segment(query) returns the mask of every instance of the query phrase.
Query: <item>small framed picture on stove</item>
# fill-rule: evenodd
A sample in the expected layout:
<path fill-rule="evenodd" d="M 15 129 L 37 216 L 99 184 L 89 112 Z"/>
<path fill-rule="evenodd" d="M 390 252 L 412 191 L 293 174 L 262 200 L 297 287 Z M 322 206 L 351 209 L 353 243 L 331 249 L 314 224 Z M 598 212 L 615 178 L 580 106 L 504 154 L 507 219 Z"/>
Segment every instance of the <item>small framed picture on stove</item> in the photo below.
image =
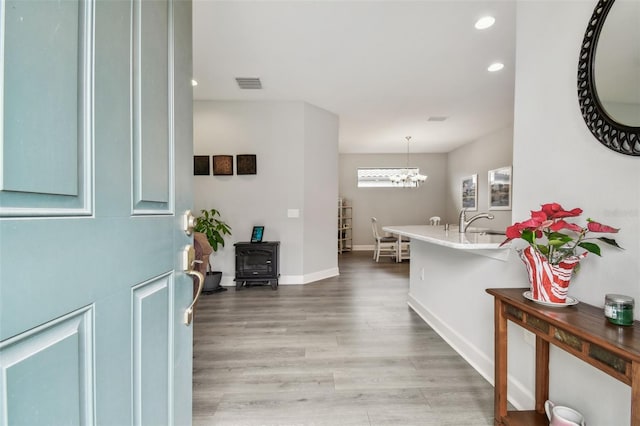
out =
<path fill-rule="evenodd" d="M 264 231 L 264 226 L 254 226 L 252 232 L 251 243 L 261 243 L 263 239 Z"/>

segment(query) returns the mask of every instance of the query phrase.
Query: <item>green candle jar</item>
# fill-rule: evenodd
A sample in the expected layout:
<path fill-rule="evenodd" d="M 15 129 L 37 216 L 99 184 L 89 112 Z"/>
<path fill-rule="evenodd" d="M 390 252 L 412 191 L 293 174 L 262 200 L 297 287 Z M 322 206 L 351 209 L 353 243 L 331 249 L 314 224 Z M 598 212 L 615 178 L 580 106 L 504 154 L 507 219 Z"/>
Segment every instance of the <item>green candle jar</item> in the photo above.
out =
<path fill-rule="evenodd" d="M 624 326 L 633 325 L 634 319 L 633 308 L 634 310 L 634 299 L 628 296 L 616 294 L 607 294 L 605 298 L 604 314 L 611 323 Z"/>

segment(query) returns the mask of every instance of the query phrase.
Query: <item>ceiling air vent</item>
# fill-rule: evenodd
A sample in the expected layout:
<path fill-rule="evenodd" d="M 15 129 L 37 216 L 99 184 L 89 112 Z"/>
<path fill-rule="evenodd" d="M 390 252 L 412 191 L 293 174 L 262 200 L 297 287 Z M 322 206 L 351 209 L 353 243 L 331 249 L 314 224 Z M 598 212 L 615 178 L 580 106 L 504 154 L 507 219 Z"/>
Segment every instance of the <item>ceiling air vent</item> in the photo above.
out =
<path fill-rule="evenodd" d="M 262 85 L 260 79 L 258 78 L 236 78 L 236 80 L 240 89 L 262 89 Z"/>
<path fill-rule="evenodd" d="M 444 116 L 432 116 L 428 117 L 427 121 L 432 122 L 442 122 L 448 119 L 448 117 Z"/>

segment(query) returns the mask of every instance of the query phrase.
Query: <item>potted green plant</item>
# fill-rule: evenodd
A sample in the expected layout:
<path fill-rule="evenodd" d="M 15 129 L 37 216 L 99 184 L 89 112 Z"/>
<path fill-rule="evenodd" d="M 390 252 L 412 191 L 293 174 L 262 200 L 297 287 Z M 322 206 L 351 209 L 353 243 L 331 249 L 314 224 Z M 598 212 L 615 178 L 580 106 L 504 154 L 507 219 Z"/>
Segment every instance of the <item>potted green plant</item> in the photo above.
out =
<path fill-rule="evenodd" d="M 203 209 L 200 216 L 195 219 L 195 223 L 194 230 L 205 235 L 214 252 L 217 252 L 219 247 L 224 247 L 225 243 L 224 239 L 225 235 L 231 235 L 231 227 L 220 219 L 220 215 L 219 211 L 215 209 L 205 210 Z M 220 271 L 209 271 L 206 275 L 204 291 L 208 293 L 225 289 L 219 285 L 223 273 Z"/>
<path fill-rule="evenodd" d="M 218 251 L 218 246 L 224 247 L 225 244 L 224 239 L 224 235 L 231 235 L 231 227 L 223 221 L 217 218 L 221 215 L 217 209 L 204 210 L 201 210 L 202 216 L 197 217 L 195 220 L 195 224 L 194 231 L 205 234 L 214 252 Z"/>

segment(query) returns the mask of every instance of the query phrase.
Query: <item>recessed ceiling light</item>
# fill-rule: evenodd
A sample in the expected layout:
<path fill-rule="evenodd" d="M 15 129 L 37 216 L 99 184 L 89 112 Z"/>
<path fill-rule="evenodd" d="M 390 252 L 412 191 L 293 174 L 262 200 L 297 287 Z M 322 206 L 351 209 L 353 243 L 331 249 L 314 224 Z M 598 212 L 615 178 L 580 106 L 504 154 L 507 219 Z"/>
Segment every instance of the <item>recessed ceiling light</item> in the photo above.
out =
<path fill-rule="evenodd" d="M 501 70 L 504 68 L 504 64 L 499 62 L 494 62 L 496 63 L 493 63 L 486 69 L 490 72 L 496 72 Z"/>
<path fill-rule="evenodd" d="M 195 87 L 196 86 L 198 85 L 198 82 L 194 79 L 191 80 L 191 85 Z"/>
<path fill-rule="evenodd" d="M 492 26 L 495 22 L 495 18 L 491 16 L 485 16 L 481 18 L 475 23 L 475 28 L 479 30 L 483 30 L 488 28 Z"/>

